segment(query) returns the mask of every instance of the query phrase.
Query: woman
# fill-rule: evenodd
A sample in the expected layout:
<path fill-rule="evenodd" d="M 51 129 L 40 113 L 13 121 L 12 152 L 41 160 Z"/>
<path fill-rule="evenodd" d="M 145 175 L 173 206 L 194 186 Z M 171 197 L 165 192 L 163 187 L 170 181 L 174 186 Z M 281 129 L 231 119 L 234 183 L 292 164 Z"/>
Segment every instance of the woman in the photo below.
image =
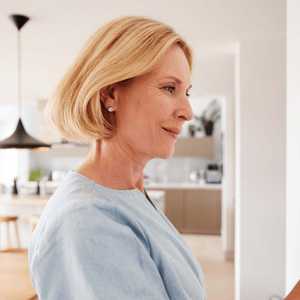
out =
<path fill-rule="evenodd" d="M 191 50 L 184 40 L 167 25 L 149 18 L 130 16 L 116 19 L 106 24 L 95 33 L 60 84 L 50 106 L 49 114 L 53 122 L 64 137 L 70 140 L 89 141 L 92 146 L 86 160 L 74 170 L 70 171 L 49 201 L 36 228 L 29 251 L 30 269 L 34 286 L 41 300 L 74 299 L 138 300 L 145 299 L 199 300 L 206 299 L 201 268 L 178 232 L 161 211 L 155 207 L 144 188 L 143 169 L 152 158 L 168 158 L 173 154 L 177 136 L 185 122 L 192 119 L 192 111 L 189 100 L 192 59 Z"/>

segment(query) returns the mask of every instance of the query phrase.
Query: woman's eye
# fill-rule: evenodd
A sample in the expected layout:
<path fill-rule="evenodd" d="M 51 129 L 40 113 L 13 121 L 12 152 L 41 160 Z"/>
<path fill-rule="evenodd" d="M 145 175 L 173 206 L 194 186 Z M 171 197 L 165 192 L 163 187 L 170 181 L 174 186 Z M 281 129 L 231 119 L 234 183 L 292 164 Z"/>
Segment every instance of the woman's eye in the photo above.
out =
<path fill-rule="evenodd" d="M 175 87 L 173 86 L 167 86 L 163 88 L 167 90 L 171 93 L 175 91 Z"/>
<path fill-rule="evenodd" d="M 172 95 L 175 91 L 177 89 L 173 86 L 166 86 L 162 88 L 164 89 L 171 93 Z M 189 90 L 186 94 L 187 98 L 188 97 L 190 96 L 190 92 Z"/>

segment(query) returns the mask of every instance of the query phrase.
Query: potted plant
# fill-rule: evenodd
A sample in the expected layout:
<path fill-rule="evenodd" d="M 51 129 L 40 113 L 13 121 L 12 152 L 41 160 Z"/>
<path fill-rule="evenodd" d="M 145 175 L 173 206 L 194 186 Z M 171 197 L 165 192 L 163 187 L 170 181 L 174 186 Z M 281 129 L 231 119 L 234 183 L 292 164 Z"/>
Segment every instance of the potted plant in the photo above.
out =
<path fill-rule="evenodd" d="M 188 128 L 189 134 L 191 137 L 194 137 L 196 132 L 196 128 L 197 128 L 195 124 L 191 123 L 193 124 L 189 124 Z"/>
<path fill-rule="evenodd" d="M 211 136 L 213 134 L 214 126 L 214 121 L 210 119 L 208 119 L 203 115 L 199 117 L 198 118 L 202 124 L 206 135 L 209 136 Z"/>
<path fill-rule="evenodd" d="M 40 195 L 40 181 L 42 177 L 42 170 L 40 169 L 33 169 L 35 170 L 31 170 L 29 176 L 29 182 L 36 182 L 37 187 L 36 188 L 36 194 L 39 195 Z"/>

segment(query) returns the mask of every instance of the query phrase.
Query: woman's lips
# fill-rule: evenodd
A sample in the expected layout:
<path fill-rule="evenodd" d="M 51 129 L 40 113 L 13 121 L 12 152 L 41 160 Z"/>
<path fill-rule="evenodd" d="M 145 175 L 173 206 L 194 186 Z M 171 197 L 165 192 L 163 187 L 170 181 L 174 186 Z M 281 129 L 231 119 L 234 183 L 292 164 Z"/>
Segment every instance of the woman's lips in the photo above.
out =
<path fill-rule="evenodd" d="M 167 130 L 168 129 L 162 128 L 162 130 L 170 136 L 171 136 L 176 139 L 177 139 L 178 134 L 175 133 Z"/>

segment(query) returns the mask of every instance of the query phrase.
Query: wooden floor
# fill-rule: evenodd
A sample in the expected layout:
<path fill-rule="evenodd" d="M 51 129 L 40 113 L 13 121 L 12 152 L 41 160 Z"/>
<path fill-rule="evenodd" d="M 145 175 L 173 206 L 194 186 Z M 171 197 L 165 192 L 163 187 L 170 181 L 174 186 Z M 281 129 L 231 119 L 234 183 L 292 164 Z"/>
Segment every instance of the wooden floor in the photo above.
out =
<path fill-rule="evenodd" d="M 11 253 L 0 253 L 0 300 L 28 300 L 34 295 L 34 291 L 32 287 L 28 271 L 27 257 L 27 253 L 25 250 L 21 252 Z"/>
<path fill-rule="evenodd" d="M 224 261 L 221 249 L 221 240 L 219 236 L 199 235 L 183 235 L 183 237 L 189 246 L 202 267 L 205 278 L 205 284 L 208 294 L 208 300 L 234 300 L 234 263 Z M 28 273 L 27 254 L 26 252 L 12 253 L 0 253 L 0 300 L 28 300 L 35 294 L 31 284 L 30 278 Z"/>
<path fill-rule="evenodd" d="M 186 242 L 190 247 L 194 255 L 198 260 L 203 270 L 206 290 L 207 288 L 208 300 L 234 300 L 234 262 L 230 261 L 225 261 L 222 249 L 221 237 L 213 235 L 190 235 L 184 234 L 183 237 Z"/>

